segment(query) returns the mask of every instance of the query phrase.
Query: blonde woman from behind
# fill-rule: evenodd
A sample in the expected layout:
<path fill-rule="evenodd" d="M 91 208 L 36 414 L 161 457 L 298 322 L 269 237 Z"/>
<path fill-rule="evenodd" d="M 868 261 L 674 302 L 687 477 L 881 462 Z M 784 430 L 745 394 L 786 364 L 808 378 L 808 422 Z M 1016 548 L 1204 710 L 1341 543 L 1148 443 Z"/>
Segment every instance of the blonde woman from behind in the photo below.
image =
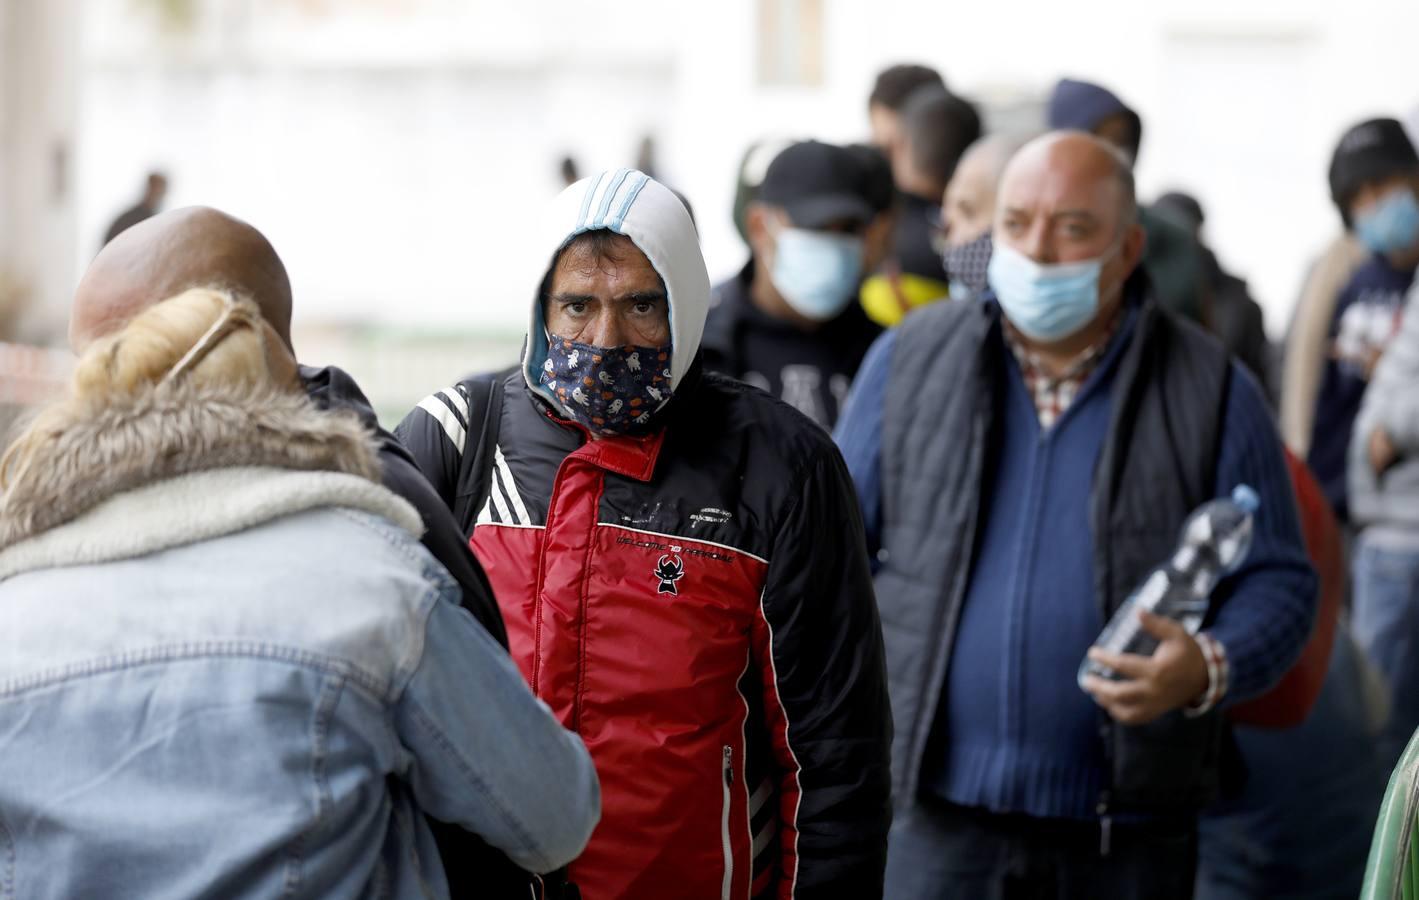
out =
<path fill-rule="evenodd" d="M 154 306 L 83 354 L 66 397 L 41 412 L 0 461 L 0 866 L 0 898 L 445 897 L 449 894 L 424 814 L 474 831 L 526 869 L 549 872 L 578 855 L 599 816 L 599 790 L 586 751 L 529 692 L 505 654 L 457 603 L 453 582 L 416 540 L 422 526 L 413 508 L 377 484 L 378 462 L 370 436 L 353 416 L 317 411 L 301 392 L 294 360 L 251 302 L 220 290 L 194 289 Z"/>

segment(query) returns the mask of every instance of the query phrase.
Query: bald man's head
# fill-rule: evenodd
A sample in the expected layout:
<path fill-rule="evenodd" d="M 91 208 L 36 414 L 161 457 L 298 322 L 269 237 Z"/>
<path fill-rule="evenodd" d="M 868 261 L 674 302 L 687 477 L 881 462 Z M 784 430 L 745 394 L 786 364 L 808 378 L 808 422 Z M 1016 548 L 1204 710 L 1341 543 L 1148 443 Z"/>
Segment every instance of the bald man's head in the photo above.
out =
<path fill-rule="evenodd" d="M 1122 228 L 1137 221 L 1135 180 L 1128 158 L 1114 145 L 1089 133 L 1077 131 L 1056 131 L 1047 133 L 1028 142 L 1011 157 L 1002 176 L 1002 193 L 1007 183 L 1013 182 L 1029 191 L 1050 193 L 1090 191 L 1097 193 L 1097 213 L 1107 216 Z"/>
<path fill-rule="evenodd" d="M 1098 321 L 1104 321 L 1122 300 L 1122 286 L 1141 261 L 1145 240 L 1143 230 L 1138 223 L 1133 178 L 1128 161 L 1114 146 L 1084 132 L 1051 132 L 1026 144 L 1007 164 L 999 186 L 993 239 L 996 248 L 1009 247 L 1041 266 L 1098 261 Z"/>
<path fill-rule="evenodd" d="M 1042 263 L 1069 262 L 1099 256 L 1128 231 L 1137 229 L 1137 210 L 1133 175 L 1127 160 L 1113 145 L 1085 132 L 1052 132 L 1029 142 L 1009 160 L 999 186 L 995 232 L 996 243 L 1006 242 Z"/>
<path fill-rule="evenodd" d="M 997 186 L 1007 163 L 1026 141 L 1024 137 L 1008 134 L 992 134 L 975 141 L 962 156 L 942 198 L 943 218 L 947 226 L 946 242 L 950 246 L 961 246 L 974 241 L 991 230 L 994 218 Z"/>
<path fill-rule="evenodd" d="M 159 214 L 123 231 L 100 252 L 82 278 L 73 301 L 69 333 L 72 349 L 81 353 L 93 340 L 117 330 L 145 308 L 194 287 L 222 287 L 250 298 L 283 341 L 290 347 L 291 289 L 284 265 L 266 238 L 252 226 L 217 210 L 204 207 L 188 207 Z"/>

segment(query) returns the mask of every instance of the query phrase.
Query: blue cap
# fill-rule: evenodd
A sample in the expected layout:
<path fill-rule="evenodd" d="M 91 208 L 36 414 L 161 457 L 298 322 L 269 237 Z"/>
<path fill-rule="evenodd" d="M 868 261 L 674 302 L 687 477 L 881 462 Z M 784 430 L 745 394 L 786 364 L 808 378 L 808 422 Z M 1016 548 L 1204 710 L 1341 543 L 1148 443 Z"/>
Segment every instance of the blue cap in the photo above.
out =
<path fill-rule="evenodd" d="M 1260 498 L 1254 489 L 1247 485 L 1243 484 L 1235 487 L 1230 498 L 1235 504 L 1249 514 L 1254 514 L 1260 508 Z"/>

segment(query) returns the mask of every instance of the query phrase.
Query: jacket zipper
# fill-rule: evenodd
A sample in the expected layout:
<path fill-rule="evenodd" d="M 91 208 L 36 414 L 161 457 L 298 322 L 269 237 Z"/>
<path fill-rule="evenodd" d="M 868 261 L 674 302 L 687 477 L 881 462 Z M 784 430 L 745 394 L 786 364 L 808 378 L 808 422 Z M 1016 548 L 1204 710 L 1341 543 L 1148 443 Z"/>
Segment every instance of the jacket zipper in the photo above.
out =
<path fill-rule="evenodd" d="M 733 882 L 733 857 L 730 832 L 731 790 L 733 782 L 733 751 L 731 745 L 723 745 L 722 781 L 723 801 L 722 806 L 721 833 L 724 862 L 724 873 L 722 887 L 722 899 L 730 900 Z"/>

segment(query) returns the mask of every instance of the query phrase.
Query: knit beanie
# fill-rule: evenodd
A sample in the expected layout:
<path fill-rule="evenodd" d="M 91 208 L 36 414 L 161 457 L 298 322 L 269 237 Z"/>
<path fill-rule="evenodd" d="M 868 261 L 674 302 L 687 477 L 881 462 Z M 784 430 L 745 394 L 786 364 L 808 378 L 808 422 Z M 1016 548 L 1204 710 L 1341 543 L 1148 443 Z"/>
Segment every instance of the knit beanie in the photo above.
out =
<path fill-rule="evenodd" d="M 1402 174 L 1419 172 L 1419 156 L 1400 122 L 1392 118 L 1376 118 L 1359 123 L 1345 132 L 1334 152 L 1329 169 L 1329 183 L 1332 198 L 1347 228 L 1352 226 L 1349 207 L 1362 186 Z"/>
<path fill-rule="evenodd" d="M 1091 132 L 1103 121 L 1113 115 L 1122 114 L 1129 119 L 1132 132 L 1132 146 L 1126 148 L 1136 160 L 1142 135 L 1142 123 L 1138 114 L 1110 91 L 1097 84 L 1063 77 L 1053 88 L 1046 109 L 1048 127 L 1052 130 L 1067 129 Z"/>

